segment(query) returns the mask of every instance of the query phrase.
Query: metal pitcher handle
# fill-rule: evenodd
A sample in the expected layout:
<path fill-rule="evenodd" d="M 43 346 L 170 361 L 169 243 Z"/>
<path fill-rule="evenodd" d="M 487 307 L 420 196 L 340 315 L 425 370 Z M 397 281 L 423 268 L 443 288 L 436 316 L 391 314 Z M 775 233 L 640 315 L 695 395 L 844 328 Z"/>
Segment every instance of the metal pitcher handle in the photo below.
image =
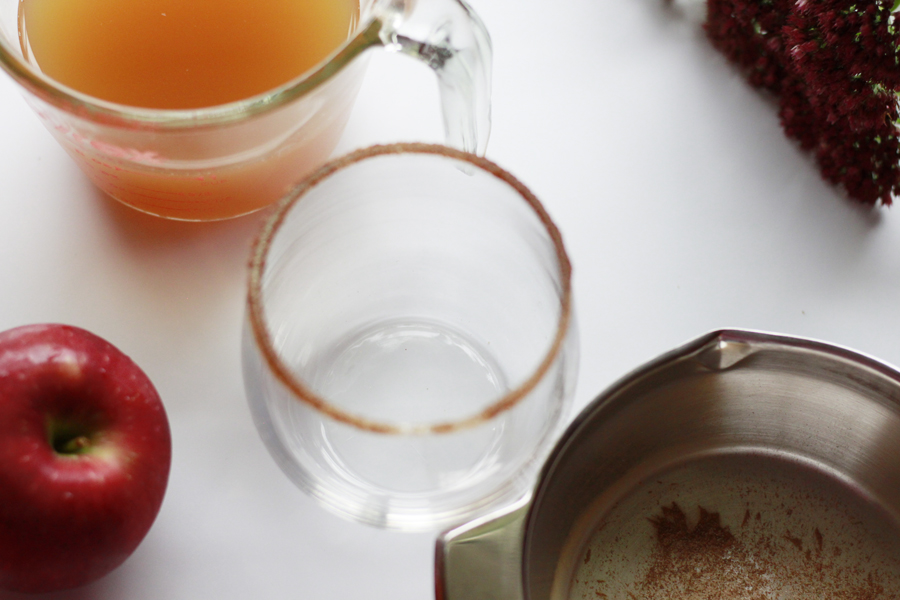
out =
<path fill-rule="evenodd" d="M 444 533 L 437 540 L 435 556 L 435 572 L 436 600 L 523 600 L 521 561 L 525 519 L 530 505 L 530 498 L 526 497 L 502 511 L 471 522 Z"/>

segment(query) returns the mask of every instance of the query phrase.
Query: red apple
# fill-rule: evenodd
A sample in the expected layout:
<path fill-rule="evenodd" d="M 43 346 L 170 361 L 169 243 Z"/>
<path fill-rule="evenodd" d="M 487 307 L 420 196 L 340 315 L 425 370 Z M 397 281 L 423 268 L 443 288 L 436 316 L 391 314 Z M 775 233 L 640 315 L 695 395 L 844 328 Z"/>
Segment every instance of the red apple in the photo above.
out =
<path fill-rule="evenodd" d="M 158 394 L 146 375 L 122 352 L 90 332 L 70 326 L 49 324 L 24 326 L 0 333 L 0 588 L 25 592 L 43 592 L 77 587 L 101 577 L 120 565 L 137 547 L 153 523 L 161 505 L 168 480 L 172 445 L 167 418 Z"/>

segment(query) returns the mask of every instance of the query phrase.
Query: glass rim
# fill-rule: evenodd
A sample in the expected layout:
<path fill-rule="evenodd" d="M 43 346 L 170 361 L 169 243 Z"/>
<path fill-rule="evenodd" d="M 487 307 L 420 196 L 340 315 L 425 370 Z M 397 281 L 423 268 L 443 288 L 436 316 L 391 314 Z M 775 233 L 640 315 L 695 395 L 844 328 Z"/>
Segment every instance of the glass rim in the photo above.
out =
<path fill-rule="evenodd" d="M 419 143 L 394 143 L 363 148 L 328 162 L 296 185 L 276 206 L 274 213 L 267 218 L 253 243 L 250 257 L 247 300 L 247 317 L 254 340 L 267 366 L 275 376 L 296 398 L 336 421 L 370 432 L 388 434 L 434 434 L 449 433 L 479 425 L 516 406 L 542 381 L 563 350 L 572 322 L 572 304 L 571 265 L 559 231 L 540 201 L 527 187 L 511 174 L 486 158 L 443 145 Z M 536 214 L 553 244 L 556 255 L 561 286 L 560 311 L 553 340 L 538 366 L 525 381 L 473 415 L 465 418 L 430 424 L 391 423 L 360 416 L 333 405 L 328 399 L 316 393 L 295 376 L 282 360 L 274 347 L 266 322 L 263 306 L 262 279 L 271 245 L 290 211 L 304 195 L 319 183 L 339 171 L 369 158 L 403 154 L 425 154 L 442 156 L 467 163 L 499 179 L 513 189 Z"/>
<path fill-rule="evenodd" d="M 103 100 L 78 91 L 62 84 L 45 75 L 11 49 L 7 39 L 0 34 L 0 67 L 28 92 L 51 105 L 76 116 L 100 123 L 133 129 L 175 130 L 198 129 L 229 124 L 263 114 L 284 106 L 320 86 L 370 47 L 381 44 L 382 21 L 376 16 L 370 16 L 365 22 L 355 27 L 346 41 L 316 66 L 281 86 L 251 97 L 224 104 L 190 109 L 165 109 L 136 107 Z"/>

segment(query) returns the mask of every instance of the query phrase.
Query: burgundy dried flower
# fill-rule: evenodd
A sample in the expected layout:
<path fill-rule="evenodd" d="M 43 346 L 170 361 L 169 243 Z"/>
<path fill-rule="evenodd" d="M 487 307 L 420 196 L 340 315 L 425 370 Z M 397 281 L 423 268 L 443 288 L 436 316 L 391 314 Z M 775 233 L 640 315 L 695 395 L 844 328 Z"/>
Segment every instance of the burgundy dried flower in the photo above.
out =
<path fill-rule="evenodd" d="M 707 20 L 705 27 L 707 35 L 715 47 L 742 70 L 752 85 L 777 93 L 785 75 L 782 57 L 784 53 L 780 32 L 783 25 L 782 19 L 787 15 L 791 0 L 707 0 Z"/>
<path fill-rule="evenodd" d="M 897 92 L 900 88 L 900 32 L 895 26 L 892 0 L 707 0 L 708 14 L 705 30 L 713 45 L 741 70 L 752 85 L 763 88 L 778 96 L 782 126 L 786 134 L 814 155 L 825 179 L 844 188 L 849 196 L 862 202 L 891 204 L 893 195 L 900 193 L 900 142 L 898 128 Z"/>

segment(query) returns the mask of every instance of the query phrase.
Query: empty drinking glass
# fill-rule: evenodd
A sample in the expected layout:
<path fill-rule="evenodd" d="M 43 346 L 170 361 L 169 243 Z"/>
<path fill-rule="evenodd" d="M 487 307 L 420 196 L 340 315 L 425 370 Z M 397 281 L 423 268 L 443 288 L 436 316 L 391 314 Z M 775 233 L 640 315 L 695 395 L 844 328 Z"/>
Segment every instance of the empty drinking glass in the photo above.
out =
<path fill-rule="evenodd" d="M 572 305 L 570 266 L 559 232 L 537 199 L 515 178 L 486 159 L 441 146 L 400 144 L 363 149 L 320 168 L 285 199 L 264 227 L 253 249 L 243 352 L 245 384 L 255 422 L 274 459 L 296 484 L 334 512 L 375 526 L 408 530 L 432 529 L 477 516 L 519 497 L 531 487 L 537 470 L 563 422 L 571 398 L 577 367 L 577 346 Z"/>

